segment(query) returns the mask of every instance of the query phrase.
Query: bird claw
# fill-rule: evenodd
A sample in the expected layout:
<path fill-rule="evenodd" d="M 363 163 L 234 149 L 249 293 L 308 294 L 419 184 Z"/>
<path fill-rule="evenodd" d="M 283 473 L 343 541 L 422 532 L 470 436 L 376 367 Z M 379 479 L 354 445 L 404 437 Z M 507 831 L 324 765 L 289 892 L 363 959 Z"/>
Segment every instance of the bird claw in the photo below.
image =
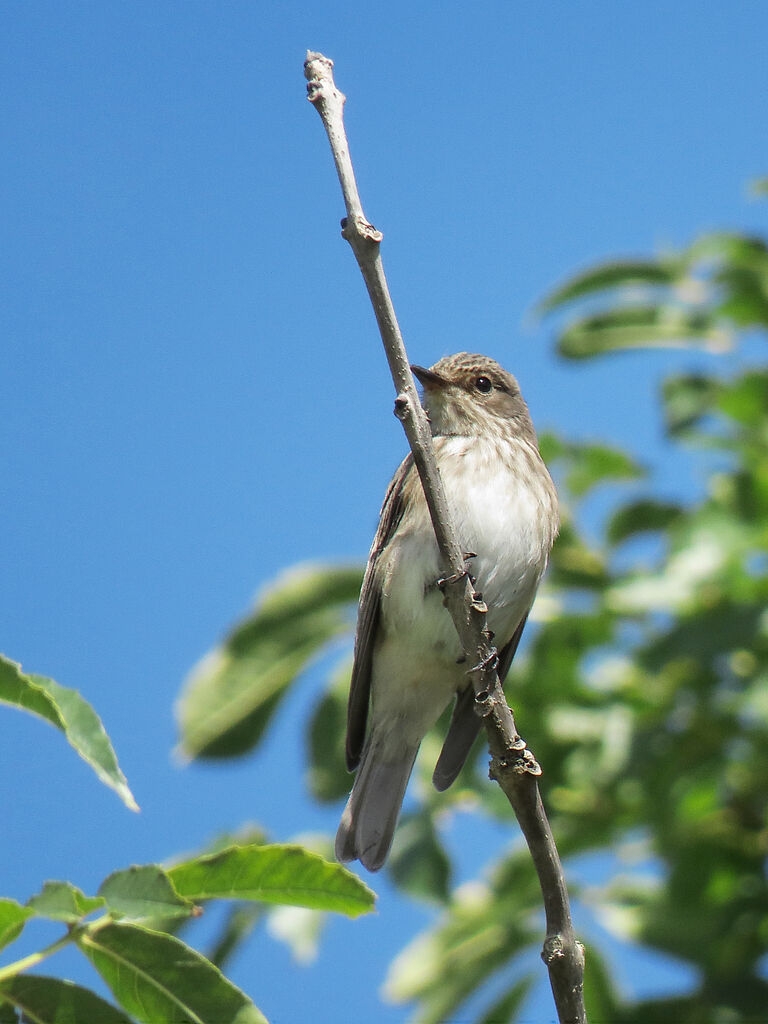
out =
<path fill-rule="evenodd" d="M 462 555 L 464 562 L 467 563 L 472 559 L 476 558 L 477 554 L 473 552 L 464 552 Z M 472 586 L 474 587 L 476 583 L 476 576 L 469 572 L 468 568 L 466 568 L 465 571 L 469 579 Z"/>
<path fill-rule="evenodd" d="M 476 578 L 465 568 L 463 571 L 439 578 L 436 582 L 437 587 L 442 593 L 446 587 L 457 583 L 465 577 L 469 579 L 474 589 Z M 476 552 L 462 552 L 462 558 L 465 563 L 472 559 L 477 557 Z"/>
<path fill-rule="evenodd" d="M 459 582 L 460 580 L 469 575 L 466 570 L 459 573 L 454 573 L 448 576 L 438 578 L 436 585 L 441 592 L 444 592 L 445 588 Z"/>
<path fill-rule="evenodd" d="M 470 675 L 476 672 L 484 671 L 488 669 L 494 669 L 498 667 L 498 654 L 495 648 L 493 648 L 490 653 L 475 666 L 467 670 L 466 674 Z"/>

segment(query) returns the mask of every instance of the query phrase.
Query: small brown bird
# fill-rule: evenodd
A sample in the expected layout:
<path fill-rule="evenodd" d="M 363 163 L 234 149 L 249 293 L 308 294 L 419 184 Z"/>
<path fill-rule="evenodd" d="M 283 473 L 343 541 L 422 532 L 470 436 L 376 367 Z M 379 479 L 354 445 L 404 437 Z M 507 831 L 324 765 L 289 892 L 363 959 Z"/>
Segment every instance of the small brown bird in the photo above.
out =
<path fill-rule="evenodd" d="M 348 715 L 346 751 L 347 767 L 358 772 L 336 836 L 336 857 L 343 862 L 358 859 L 371 871 L 379 870 L 387 857 L 412 767 L 422 739 L 450 701 L 455 697 L 453 716 L 432 780 L 441 792 L 456 779 L 482 723 L 473 710 L 474 694 L 455 627 L 436 584 L 440 574 L 439 552 L 418 474 L 410 454 L 399 467 L 387 491 L 360 594 Z M 462 549 L 471 554 L 470 571 L 488 609 L 488 624 L 499 652 L 499 676 L 503 681 L 516 650 L 559 526 L 557 495 L 540 453 L 530 415 L 515 378 L 489 357 L 462 353 L 441 359 L 430 369 L 411 367 L 424 389 L 424 405 L 430 420 L 437 462 Z"/>

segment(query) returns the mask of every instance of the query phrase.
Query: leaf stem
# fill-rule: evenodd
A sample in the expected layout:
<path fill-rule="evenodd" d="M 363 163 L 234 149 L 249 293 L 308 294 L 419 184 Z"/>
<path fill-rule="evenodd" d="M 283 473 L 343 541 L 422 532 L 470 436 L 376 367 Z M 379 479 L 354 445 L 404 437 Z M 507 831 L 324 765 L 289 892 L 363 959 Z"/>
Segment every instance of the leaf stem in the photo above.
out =
<path fill-rule="evenodd" d="M 31 968 L 58 952 L 69 944 L 76 941 L 85 931 L 92 932 L 96 931 L 113 920 L 111 913 L 106 913 L 89 922 L 81 922 L 71 925 L 65 934 L 39 951 L 22 958 L 0 969 L 0 985 L 6 981 Z"/>
<path fill-rule="evenodd" d="M 66 934 L 39 951 L 22 958 L 0 969 L 0 986 L 6 981 L 31 968 L 66 947 L 71 942 L 75 939 L 76 929 L 72 928 Z"/>

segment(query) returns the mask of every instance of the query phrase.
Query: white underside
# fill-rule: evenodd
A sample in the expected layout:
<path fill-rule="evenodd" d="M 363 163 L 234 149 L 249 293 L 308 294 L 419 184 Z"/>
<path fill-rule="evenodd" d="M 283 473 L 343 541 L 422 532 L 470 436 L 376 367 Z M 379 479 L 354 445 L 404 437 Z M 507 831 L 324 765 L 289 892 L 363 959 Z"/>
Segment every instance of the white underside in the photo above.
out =
<path fill-rule="evenodd" d="M 546 564 L 553 537 L 551 491 L 521 485 L 521 479 L 531 480 L 531 458 L 539 459 L 533 449 L 521 446 L 514 466 L 499 459 L 495 443 L 475 438 L 447 437 L 439 439 L 438 464 L 463 550 L 476 554 L 467 564 L 488 607 L 488 623 L 499 649 L 507 643 L 529 608 Z M 419 502 L 411 502 L 394 536 L 379 560 L 382 583 L 381 627 L 373 665 L 373 720 L 402 728 L 419 741 L 455 693 L 466 684 L 466 665 L 456 663 L 462 652 L 454 626 L 435 584 L 439 576 L 438 550 L 423 497 Z"/>

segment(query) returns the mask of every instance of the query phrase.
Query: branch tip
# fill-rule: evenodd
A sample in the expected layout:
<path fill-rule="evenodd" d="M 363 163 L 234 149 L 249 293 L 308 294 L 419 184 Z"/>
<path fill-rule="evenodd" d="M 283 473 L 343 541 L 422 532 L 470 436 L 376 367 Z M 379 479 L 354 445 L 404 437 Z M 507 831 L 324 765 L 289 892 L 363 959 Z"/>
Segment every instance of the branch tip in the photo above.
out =
<path fill-rule="evenodd" d="M 308 100 L 315 105 L 335 97 L 342 106 L 345 101 L 344 95 L 336 88 L 333 76 L 333 61 L 321 53 L 308 50 L 304 64 L 304 73 L 308 83 L 307 88 Z"/>
<path fill-rule="evenodd" d="M 308 49 L 306 52 L 305 67 L 313 61 L 318 60 L 322 61 L 329 65 L 332 70 L 333 67 L 333 61 L 329 58 L 325 57 L 320 51 L 312 51 Z"/>

